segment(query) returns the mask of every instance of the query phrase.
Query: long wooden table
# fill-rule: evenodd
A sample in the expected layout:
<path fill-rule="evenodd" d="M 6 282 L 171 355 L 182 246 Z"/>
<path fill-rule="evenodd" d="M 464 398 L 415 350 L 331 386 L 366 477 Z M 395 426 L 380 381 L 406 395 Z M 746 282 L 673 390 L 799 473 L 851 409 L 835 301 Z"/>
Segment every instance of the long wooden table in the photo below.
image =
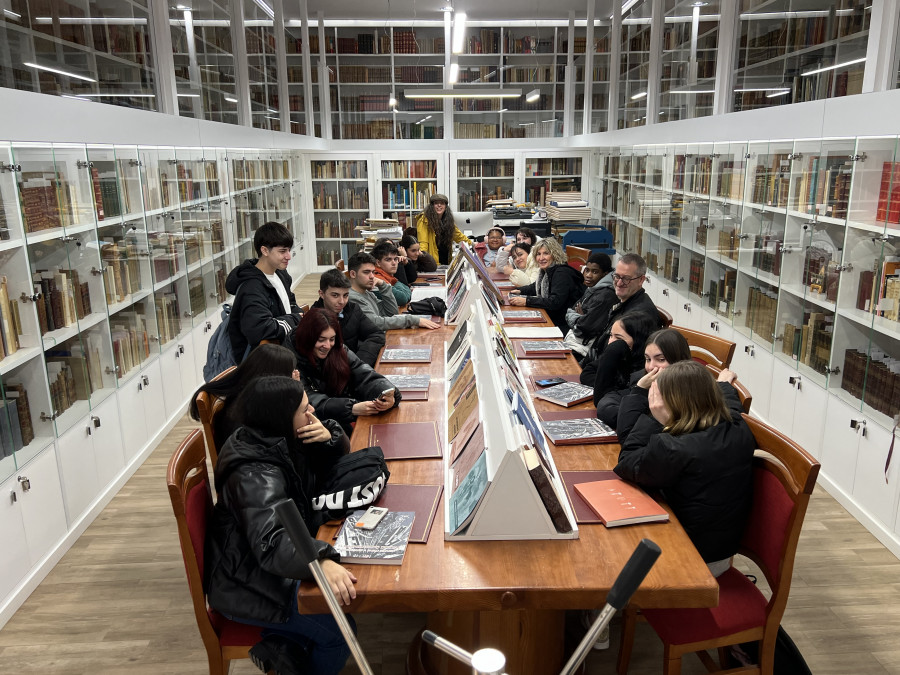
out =
<path fill-rule="evenodd" d="M 493 645 L 507 656 L 507 672 L 517 675 L 558 673 L 563 663 L 564 615 L 566 609 L 601 608 L 611 585 L 638 542 L 646 536 L 662 547 L 661 557 L 633 598 L 642 607 L 706 607 L 718 604 L 718 586 L 673 514 L 670 522 L 608 529 L 601 525 L 579 525 L 579 539 L 558 540 L 444 542 L 443 506 L 440 506 L 427 544 L 409 544 L 402 566 L 350 565 L 358 579 L 356 598 L 348 612 L 429 612 L 428 628 L 470 650 Z M 367 446 L 371 424 L 435 420 L 443 437 L 446 411 L 446 388 L 444 380 L 443 345 L 454 329 L 450 326 L 430 331 L 420 329 L 389 331 L 387 345 L 432 345 L 433 356 L 431 364 L 379 365 L 375 369 L 385 374 L 431 374 L 429 400 L 408 401 L 386 414 L 359 418 L 350 442 L 354 451 Z M 558 470 L 611 469 L 616 463 L 619 445 L 550 446 Z M 441 460 L 405 460 L 390 462 L 390 484 L 440 484 L 444 481 Z M 409 672 L 470 673 L 467 669 L 430 648 L 413 652 Z M 525 376 L 578 373 L 580 368 L 570 354 L 566 359 L 520 360 Z M 329 611 L 314 585 L 303 584 L 300 604 L 308 613 Z M 330 541 L 338 527 L 328 524 L 319 531 L 318 538 Z M 535 407 L 539 410 L 561 410 L 559 406 L 536 398 Z"/>

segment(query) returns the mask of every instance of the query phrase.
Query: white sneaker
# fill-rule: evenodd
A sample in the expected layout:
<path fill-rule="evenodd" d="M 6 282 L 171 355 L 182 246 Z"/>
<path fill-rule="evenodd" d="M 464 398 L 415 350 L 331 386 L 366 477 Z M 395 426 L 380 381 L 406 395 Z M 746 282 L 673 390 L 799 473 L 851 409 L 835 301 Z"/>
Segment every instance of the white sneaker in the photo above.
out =
<path fill-rule="evenodd" d="M 597 639 L 591 647 L 595 650 L 604 650 L 609 648 L 610 644 L 610 639 L 609 626 L 607 625 L 600 633 Z M 599 615 L 599 610 L 586 610 L 582 612 L 582 624 L 585 630 L 589 630 Z"/>

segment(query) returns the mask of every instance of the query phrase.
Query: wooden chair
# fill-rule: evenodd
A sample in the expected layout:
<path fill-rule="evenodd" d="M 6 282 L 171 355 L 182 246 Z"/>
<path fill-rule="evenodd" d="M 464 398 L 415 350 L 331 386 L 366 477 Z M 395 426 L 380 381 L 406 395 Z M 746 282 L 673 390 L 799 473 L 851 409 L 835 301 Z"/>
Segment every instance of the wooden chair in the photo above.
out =
<path fill-rule="evenodd" d="M 201 431 L 194 429 L 178 447 L 169 462 L 167 472 L 167 484 L 176 520 L 195 616 L 208 657 L 210 675 L 227 675 L 231 660 L 248 658 L 249 649 L 261 639 L 260 628 L 229 620 L 208 606 L 203 586 L 204 574 L 204 544 L 207 529 L 213 506 Z"/>
<path fill-rule="evenodd" d="M 310 305 L 308 304 L 304 304 L 299 306 L 300 311 L 304 314 L 306 314 L 310 309 Z"/>
<path fill-rule="evenodd" d="M 345 271 L 345 261 L 342 259 L 338 259 L 334 264 L 335 268 L 343 272 Z"/>
<path fill-rule="evenodd" d="M 677 326 L 671 326 L 684 336 L 690 347 L 693 359 L 704 364 L 711 364 L 721 368 L 729 368 L 737 343 L 719 337 L 691 329 Z"/>
<path fill-rule="evenodd" d="M 569 265 L 580 272 L 585 265 L 592 252 L 590 249 L 580 247 L 572 245 L 568 245 L 565 249 Z"/>
<path fill-rule="evenodd" d="M 659 321 L 662 327 L 665 328 L 671 327 L 673 322 L 673 317 L 669 312 L 662 308 L 656 306 L 659 318 Z"/>
<path fill-rule="evenodd" d="M 224 406 L 224 399 L 206 392 L 200 392 L 197 396 L 196 401 L 198 412 L 203 430 L 204 438 L 213 469 L 215 468 L 217 460 L 217 445 L 214 430 L 214 419 L 220 413 Z M 232 366 L 213 378 L 213 381 L 217 380 L 230 373 L 237 367 Z"/>
<path fill-rule="evenodd" d="M 758 565 L 772 590 L 769 600 L 744 574 L 732 567 L 719 577 L 719 604 L 715 608 L 643 610 L 643 615 L 664 642 L 664 674 L 675 675 L 681 672 L 681 657 L 695 651 L 709 671 L 717 672 L 716 664 L 706 650 L 719 648 L 720 658 L 724 662 L 724 647 L 745 642 L 760 641 L 759 665 L 726 670 L 723 662 L 721 672 L 772 675 L 776 638 L 788 598 L 796 550 L 802 524 L 820 466 L 813 457 L 791 440 L 770 426 L 745 414 L 744 418 L 754 435 L 759 449 L 753 460 L 753 502 L 739 552 Z M 636 611 L 630 606 L 625 613 L 617 673 L 626 673 L 634 636 Z"/>
<path fill-rule="evenodd" d="M 747 388 L 737 379 L 732 384 L 737 392 L 742 406 L 745 413 L 749 414 L 752 401 L 752 396 Z M 721 373 L 722 369 L 706 362 L 705 367 L 717 378 L 720 373 Z"/>

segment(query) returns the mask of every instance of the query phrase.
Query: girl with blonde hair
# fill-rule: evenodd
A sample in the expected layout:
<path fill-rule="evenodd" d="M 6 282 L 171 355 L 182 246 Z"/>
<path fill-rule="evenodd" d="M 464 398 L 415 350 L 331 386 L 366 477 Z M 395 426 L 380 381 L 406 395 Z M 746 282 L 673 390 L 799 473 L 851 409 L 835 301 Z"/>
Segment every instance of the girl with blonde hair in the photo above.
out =
<path fill-rule="evenodd" d="M 546 310 L 549 317 L 561 330 L 568 330 L 566 319 L 566 310 L 573 306 L 584 292 L 583 274 L 569 266 L 566 255 L 557 240 L 551 236 L 539 241 L 533 246 L 531 254 L 539 269 L 538 276 L 535 282 L 510 292 L 509 301 L 511 305 L 539 308 Z"/>

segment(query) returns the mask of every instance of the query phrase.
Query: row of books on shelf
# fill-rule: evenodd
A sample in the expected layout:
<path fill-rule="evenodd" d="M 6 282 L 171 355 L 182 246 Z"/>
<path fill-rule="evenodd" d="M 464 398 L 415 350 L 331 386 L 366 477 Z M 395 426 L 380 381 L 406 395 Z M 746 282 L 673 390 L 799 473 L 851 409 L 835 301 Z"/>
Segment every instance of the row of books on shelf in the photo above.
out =
<path fill-rule="evenodd" d="M 154 278 L 157 282 L 167 279 L 177 274 L 180 268 L 178 236 L 162 232 L 160 233 L 150 233 L 148 237 L 151 258 L 153 262 Z"/>
<path fill-rule="evenodd" d="M 343 123 L 339 125 L 335 124 L 333 132 L 336 137 L 346 139 L 390 139 L 394 138 L 394 122 L 390 119 L 383 120 L 372 120 L 367 122 L 355 123 Z"/>
<path fill-rule="evenodd" d="M 460 190 L 457 194 L 458 209 L 461 211 L 480 211 L 487 207 L 488 200 L 509 199 L 512 197 L 508 187 L 500 186 L 496 186 L 493 192 L 489 192 L 473 190 Z"/>
<path fill-rule="evenodd" d="M 121 240 L 105 244 L 101 243 L 100 249 L 102 261 L 106 264 L 102 269 L 107 303 L 111 305 L 115 303 L 124 301 L 126 297 L 140 290 L 142 286 L 141 279 L 140 262 L 138 256 L 137 243 Z"/>
<path fill-rule="evenodd" d="M 761 336 L 766 342 L 771 342 L 775 334 L 778 294 L 769 287 L 756 286 L 748 289 L 747 311 L 745 320 L 745 324 L 753 333 Z"/>
<path fill-rule="evenodd" d="M 718 280 L 712 279 L 709 280 L 709 294 L 707 300 L 707 305 L 722 316 L 731 317 L 734 309 L 736 279 L 737 275 L 736 270 L 725 269 L 720 272 Z"/>
<path fill-rule="evenodd" d="M 50 383 L 52 407 L 57 415 L 65 411 L 78 400 L 88 400 L 93 392 L 103 388 L 103 371 L 100 353 L 100 336 L 96 334 L 83 334 L 80 338 L 69 341 L 45 352 L 48 377 Z"/>
<path fill-rule="evenodd" d="M 6 381 L 4 385 L 3 395 L 0 399 L 0 458 L 9 456 L 30 444 L 34 438 L 34 432 L 30 407 L 27 392 L 23 384 Z"/>
<path fill-rule="evenodd" d="M 855 398 L 860 399 L 876 410 L 892 417 L 900 413 L 900 361 L 891 357 L 878 348 L 873 348 L 869 358 L 866 353 L 849 347 L 845 352 L 842 374 L 841 387 Z"/>
<path fill-rule="evenodd" d="M 20 347 L 19 337 L 22 333 L 22 327 L 17 298 L 9 298 L 8 287 L 8 281 L 6 276 L 0 276 L 0 360 L 16 352 Z"/>
<path fill-rule="evenodd" d="M 873 269 L 860 271 L 859 276 L 859 283 L 857 299 L 857 309 L 873 313 L 889 320 L 900 321 L 900 256 L 887 256 L 880 263 L 876 261 Z"/>
<path fill-rule="evenodd" d="M 323 238 L 354 238 L 358 237 L 356 228 L 365 225 L 365 218 L 351 218 L 343 217 L 339 223 L 329 219 L 320 219 L 316 220 L 314 228 L 316 237 Z"/>
<path fill-rule="evenodd" d="M 355 210 L 368 209 L 369 201 L 368 187 L 359 186 L 343 186 L 336 192 L 327 191 L 326 184 L 321 183 L 314 189 L 313 200 L 313 209 L 351 209 Z"/>
<path fill-rule="evenodd" d="M 385 184 L 382 188 L 382 202 L 385 207 L 391 209 L 422 210 L 428 205 L 430 198 L 436 191 L 435 183 L 426 181 L 413 181 L 412 186 L 401 184 L 389 185 Z"/>
<path fill-rule="evenodd" d="M 164 344 L 177 337 L 181 332 L 181 315 L 178 298 L 176 292 L 169 292 L 158 296 L 154 299 L 160 344 Z"/>
<path fill-rule="evenodd" d="M 573 176 L 580 175 L 582 171 L 582 158 L 543 158 L 541 159 L 527 160 L 525 168 L 525 176 Z"/>
<path fill-rule="evenodd" d="M 20 192 L 26 232 L 32 233 L 70 225 L 74 222 L 73 206 L 78 204 L 74 187 L 61 174 L 58 178 L 56 173 L 52 171 L 26 171 L 21 174 Z"/>
<path fill-rule="evenodd" d="M 40 296 L 36 303 L 39 324 L 41 334 L 73 325 L 78 320 L 83 319 L 92 312 L 89 283 L 80 281 L 78 271 L 73 269 L 54 268 L 49 270 L 35 270 L 32 277 L 34 284 L 35 294 Z"/>
<path fill-rule="evenodd" d="M 820 312 L 804 312 L 803 322 L 802 326 L 796 326 L 787 321 L 784 325 L 782 337 L 782 352 L 803 364 L 807 365 L 817 372 L 824 374 L 828 372 L 833 333 L 833 327 L 834 317 Z"/>
<path fill-rule="evenodd" d="M 391 161 L 382 161 L 382 178 L 391 180 L 398 179 L 435 179 L 437 176 L 437 163 L 433 160 L 393 160 Z"/>
<path fill-rule="evenodd" d="M 312 160 L 311 165 L 312 179 L 367 179 L 367 163 L 364 161 L 328 161 Z"/>
<path fill-rule="evenodd" d="M 500 133 L 499 124 L 477 123 L 454 123 L 454 138 L 463 139 L 500 138 Z"/>
<path fill-rule="evenodd" d="M 457 176 L 460 178 L 513 178 L 515 171 L 513 160 L 500 160 L 459 160 L 457 164 Z"/>
<path fill-rule="evenodd" d="M 764 158 L 760 157 L 760 162 L 756 167 L 753 182 L 751 201 L 754 203 L 777 207 L 786 207 L 788 202 L 790 183 L 790 161 L 787 154 L 771 155 L 769 163 L 763 163 Z"/>
<path fill-rule="evenodd" d="M 880 223 L 885 222 L 892 224 L 900 224 L 900 162 L 884 162 L 883 166 L 876 212 L 876 221 Z"/>
<path fill-rule="evenodd" d="M 134 325 L 122 324 L 112 324 L 111 329 L 113 356 L 117 377 L 122 377 L 136 367 L 140 366 L 143 361 L 150 357 L 150 340 L 145 317 L 140 314 L 133 314 Z"/>

